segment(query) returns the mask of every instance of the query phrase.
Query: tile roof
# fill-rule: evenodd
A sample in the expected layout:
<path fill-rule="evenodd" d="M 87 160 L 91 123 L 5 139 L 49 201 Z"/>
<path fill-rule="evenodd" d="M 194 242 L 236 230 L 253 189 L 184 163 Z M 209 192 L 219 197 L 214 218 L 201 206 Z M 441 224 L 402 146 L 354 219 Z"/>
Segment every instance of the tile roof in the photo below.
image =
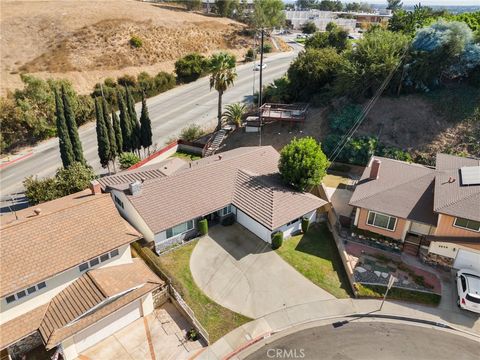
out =
<path fill-rule="evenodd" d="M 191 162 L 170 176 L 147 181 L 143 183 L 139 194 L 133 195 L 127 193 L 127 197 L 137 211 L 153 232 L 157 233 L 188 220 L 205 215 L 222 208 L 231 203 L 242 209 L 248 207 L 256 210 L 250 214 L 257 217 L 260 223 L 268 228 L 272 229 L 325 204 L 326 202 L 309 194 L 294 191 L 277 182 L 274 189 L 268 184 L 263 181 L 257 182 L 254 187 L 247 187 L 248 180 L 274 177 L 278 172 L 279 154 L 272 146 L 263 147 L 248 147 L 240 148 Z M 267 215 L 270 208 L 274 213 Z M 273 201 L 273 207 L 267 204 Z M 291 201 L 296 206 L 289 206 Z"/>
<path fill-rule="evenodd" d="M 350 201 L 350 205 L 364 208 L 385 213 L 391 215 L 432 225 L 436 225 L 437 221 L 436 216 L 433 211 L 433 184 L 435 176 L 435 170 L 421 165 L 408 163 L 400 161 L 376 156 L 371 159 L 379 159 L 381 163 L 378 179 L 369 179 L 371 167 L 367 166 L 364 171 L 360 180 L 357 185 Z"/>
<path fill-rule="evenodd" d="M 23 338 L 37 331 L 42 320 L 48 304 L 45 304 L 19 316 L 12 320 L 0 325 L 0 349 L 3 349 Z"/>
<path fill-rule="evenodd" d="M 185 166 L 187 162 L 177 157 L 173 157 L 152 165 L 146 165 L 133 170 L 124 171 L 111 176 L 107 176 L 97 179 L 104 191 L 108 186 L 112 186 L 116 188 L 128 188 L 128 184 L 129 184 L 137 180 L 149 180 L 170 175 L 174 173 L 179 169 Z"/>
<path fill-rule="evenodd" d="M 460 167 L 480 166 L 480 159 L 467 158 L 443 154 L 437 154 L 435 188 L 434 210 L 437 212 L 469 219 L 477 221 L 480 221 L 480 185 L 463 185 L 461 180 Z"/>
<path fill-rule="evenodd" d="M 6 296 L 11 293 L 37 283 L 104 253 L 130 243 L 138 239 L 139 235 L 118 213 L 111 199 L 109 194 L 93 195 L 88 191 L 75 194 L 68 197 L 39 205 L 43 209 L 39 216 L 20 217 L 19 221 L 14 221 L 2 227 L 1 231 L 0 246 L 2 250 L 0 256 L 0 297 Z M 25 213 L 32 214 L 32 208 L 19 212 L 20 216 Z"/>
<path fill-rule="evenodd" d="M 51 300 L 39 326 L 39 331 L 48 350 L 55 346 L 64 339 L 72 335 L 134 300 L 165 283 L 154 275 L 141 259 L 133 259 L 132 263 L 101 268 L 90 271 L 83 275 L 58 294 Z"/>

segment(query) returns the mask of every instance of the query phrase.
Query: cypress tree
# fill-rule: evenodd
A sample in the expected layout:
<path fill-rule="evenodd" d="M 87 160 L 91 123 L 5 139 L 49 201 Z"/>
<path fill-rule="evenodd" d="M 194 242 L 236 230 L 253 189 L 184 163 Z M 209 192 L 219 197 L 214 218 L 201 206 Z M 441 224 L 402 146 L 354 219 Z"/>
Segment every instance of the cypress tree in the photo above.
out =
<path fill-rule="evenodd" d="M 56 88 L 54 91 L 55 95 L 56 113 L 56 118 L 57 134 L 59 138 L 59 145 L 62 162 L 64 168 L 68 168 L 71 164 L 75 162 L 75 158 L 71 143 L 67 126 L 64 114 L 63 104 Z"/>
<path fill-rule="evenodd" d="M 105 124 L 102 108 L 99 98 L 96 98 L 95 101 L 96 123 L 96 127 L 98 148 L 98 153 L 102 167 L 107 167 L 110 160 L 110 147 L 108 135 L 108 131 Z"/>
<path fill-rule="evenodd" d="M 113 128 L 115 135 L 115 139 L 117 151 L 117 155 L 121 155 L 123 148 L 123 141 L 122 132 L 119 119 L 112 106 L 112 120 Z"/>
<path fill-rule="evenodd" d="M 110 117 L 107 103 L 104 97 L 102 97 L 102 108 L 103 112 L 104 120 L 106 127 L 109 140 L 109 154 L 110 160 L 115 161 L 115 160 L 117 153 L 117 149 L 115 135 L 114 131 Z"/>
<path fill-rule="evenodd" d="M 150 120 L 147 106 L 146 101 L 144 94 L 142 94 L 142 107 L 140 120 L 141 128 L 141 145 L 146 149 L 148 149 L 152 144 L 152 135 L 151 120 Z"/>
<path fill-rule="evenodd" d="M 132 150 L 139 150 L 141 147 L 141 131 L 140 126 L 135 109 L 135 103 L 133 97 L 130 92 L 127 85 L 126 88 L 126 103 L 130 120 L 131 127 L 132 131 L 131 138 L 131 142 Z"/>
<path fill-rule="evenodd" d="M 86 165 L 86 161 L 84 157 L 83 152 L 82 144 L 79 137 L 77 124 L 74 113 L 71 107 L 69 98 L 65 90 L 65 88 L 62 84 L 62 98 L 65 118 L 70 140 L 72 147 L 75 159 L 76 161 Z"/>
<path fill-rule="evenodd" d="M 131 136 L 132 130 L 127 108 L 125 104 L 123 96 L 121 92 L 117 92 L 117 97 L 120 115 L 120 124 L 122 135 L 122 148 L 124 152 L 128 152 L 132 151 Z"/>

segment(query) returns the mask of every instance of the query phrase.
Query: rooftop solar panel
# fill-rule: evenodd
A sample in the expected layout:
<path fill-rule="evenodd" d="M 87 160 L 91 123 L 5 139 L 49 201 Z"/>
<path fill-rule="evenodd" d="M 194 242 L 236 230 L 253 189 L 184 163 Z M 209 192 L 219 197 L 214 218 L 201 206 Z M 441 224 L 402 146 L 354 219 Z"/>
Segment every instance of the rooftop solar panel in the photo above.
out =
<path fill-rule="evenodd" d="M 462 184 L 465 185 L 480 185 L 480 166 L 470 166 L 466 167 L 461 167 L 460 172 L 461 172 Z"/>

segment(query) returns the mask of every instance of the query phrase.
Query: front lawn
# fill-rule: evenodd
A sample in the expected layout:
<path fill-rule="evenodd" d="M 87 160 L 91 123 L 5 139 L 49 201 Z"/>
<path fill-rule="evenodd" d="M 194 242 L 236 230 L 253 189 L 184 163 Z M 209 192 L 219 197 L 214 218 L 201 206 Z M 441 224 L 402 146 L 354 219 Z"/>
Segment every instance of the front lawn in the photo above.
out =
<path fill-rule="evenodd" d="M 318 224 L 310 228 L 306 235 L 297 235 L 285 240 L 282 246 L 276 251 L 281 257 L 298 271 L 311 281 L 320 287 L 338 298 L 348 298 L 350 293 L 347 276 L 333 237 L 326 224 Z"/>
<path fill-rule="evenodd" d="M 432 293 L 422 292 L 407 289 L 392 287 L 387 295 L 387 299 L 392 300 L 399 300 L 412 302 L 435 306 L 436 306 L 440 303 L 441 297 L 440 295 Z M 374 298 L 383 298 L 386 290 L 385 286 L 369 284 L 363 284 L 357 283 L 358 293 L 359 297 Z"/>
<path fill-rule="evenodd" d="M 190 256 L 198 240 L 195 240 L 164 255 L 159 256 L 159 262 L 163 271 L 166 272 L 172 281 L 174 286 L 181 294 L 185 301 L 194 312 L 197 318 L 209 334 L 211 344 L 232 330 L 253 319 L 246 317 L 221 306 L 206 296 L 194 282 L 189 266 Z"/>

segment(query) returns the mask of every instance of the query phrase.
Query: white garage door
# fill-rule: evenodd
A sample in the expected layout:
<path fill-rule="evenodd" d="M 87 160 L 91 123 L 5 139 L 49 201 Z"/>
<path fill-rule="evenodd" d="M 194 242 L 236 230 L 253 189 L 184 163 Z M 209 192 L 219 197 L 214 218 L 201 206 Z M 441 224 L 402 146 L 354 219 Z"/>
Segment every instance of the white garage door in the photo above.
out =
<path fill-rule="evenodd" d="M 459 249 L 454 264 L 454 268 L 459 269 L 472 269 L 480 272 L 480 254 L 465 250 L 461 249 Z"/>
<path fill-rule="evenodd" d="M 249 216 L 243 212 L 239 209 L 237 209 L 237 216 L 236 218 L 238 223 L 246 228 L 260 238 L 266 242 L 271 243 L 271 232 L 266 228 L 254 220 Z"/>
<path fill-rule="evenodd" d="M 136 301 L 123 308 L 98 322 L 76 335 L 74 337 L 75 344 L 77 352 L 80 353 L 116 332 L 117 331 L 128 325 L 141 316 L 140 301 Z"/>

